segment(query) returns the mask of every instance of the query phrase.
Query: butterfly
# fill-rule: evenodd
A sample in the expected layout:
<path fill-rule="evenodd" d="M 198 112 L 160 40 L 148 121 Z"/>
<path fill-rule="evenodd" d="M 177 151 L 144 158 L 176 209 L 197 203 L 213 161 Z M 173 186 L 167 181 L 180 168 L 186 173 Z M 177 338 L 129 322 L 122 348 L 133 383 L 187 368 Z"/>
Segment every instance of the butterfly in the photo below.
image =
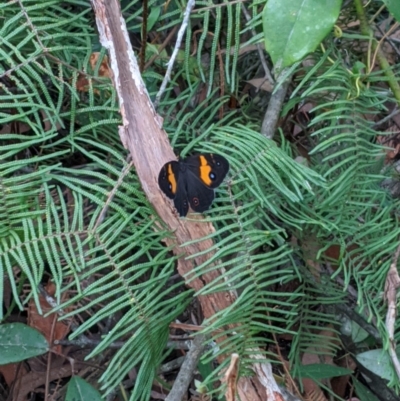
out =
<path fill-rule="evenodd" d="M 169 199 L 173 199 L 175 207 L 181 217 L 186 216 L 190 206 L 193 211 L 201 213 L 208 209 L 211 205 L 214 199 L 214 189 L 221 184 L 229 170 L 229 163 L 222 155 L 207 153 L 205 154 L 193 155 L 180 160 L 167 162 L 162 168 L 159 174 L 158 183 L 161 189 Z"/>

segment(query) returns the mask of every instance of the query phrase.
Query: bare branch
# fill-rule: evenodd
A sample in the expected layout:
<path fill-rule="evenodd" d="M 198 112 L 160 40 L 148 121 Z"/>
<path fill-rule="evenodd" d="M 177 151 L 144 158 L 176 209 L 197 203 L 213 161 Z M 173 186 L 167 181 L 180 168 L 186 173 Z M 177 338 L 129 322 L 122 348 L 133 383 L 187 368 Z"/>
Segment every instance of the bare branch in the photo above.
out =
<path fill-rule="evenodd" d="M 190 383 L 192 379 L 199 360 L 204 347 L 205 336 L 200 334 L 201 335 L 196 336 L 193 342 L 190 350 L 187 354 L 172 388 L 170 392 L 165 401 L 180 401 L 184 399 L 184 396 L 188 389 Z"/>
<path fill-rule="evenodd" d="M 272 139 L 275 133 L 276 126 L 278 122 L 280 115 L 282 107 L 290 82 L 290 78 L 287 78 L 280 86 L 272 95 L 269 102 L 267 110 L 264 117 L 261 130 L 261 134 L 265 136 L 269 139 Z M 285 71 L 281 72 L 280 77 L 285 77 Z M 278 76 L 277 83 L 280 81 Z"/>
<path fill-rule="evenodd" d="M 174 63 L 180 49 L 181 43 L 189 21 L 191 11 L 195 5 L 195 0 L 189 0 L 185 11 L 182 24 L 178 32 L 177 39 L 173 52 L 169 61 L 167 64 L 168 68 L 160 88 L 156 96 L 154 103 L 154 107 L 157 108 L 159 104 L 161 98 L 171 77 L 171 74 Z"/>

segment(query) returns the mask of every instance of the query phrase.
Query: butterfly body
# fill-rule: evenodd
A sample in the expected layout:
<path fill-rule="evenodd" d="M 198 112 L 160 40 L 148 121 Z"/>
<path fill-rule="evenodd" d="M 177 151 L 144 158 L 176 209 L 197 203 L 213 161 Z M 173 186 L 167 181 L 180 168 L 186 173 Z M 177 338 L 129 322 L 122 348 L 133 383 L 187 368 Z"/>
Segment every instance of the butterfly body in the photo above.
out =
<path fill-rule="evenodd" d="M 200 154 L 187 157 L 178 161 L 170 161 L 163 166 L 159 174 L 158 181 L 160 187 L 167 197 L 174 200 L 174 205 L 180 216 L 186 216 L 190 207 L 196 212 L 202 213 L 210 207 L 214 199 L 214 189 L 218 187 L 222 182 L 229 170 L 229 163 L 223 156 L 215 154 Z"/>

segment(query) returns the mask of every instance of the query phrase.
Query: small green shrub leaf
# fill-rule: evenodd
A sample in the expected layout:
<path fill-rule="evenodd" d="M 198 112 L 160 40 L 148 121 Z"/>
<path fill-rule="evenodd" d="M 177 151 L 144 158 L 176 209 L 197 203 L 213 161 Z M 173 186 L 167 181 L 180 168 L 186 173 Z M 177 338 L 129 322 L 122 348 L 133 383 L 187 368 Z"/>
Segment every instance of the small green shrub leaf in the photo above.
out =
<path fill-rule="evenodd" d="M 393 370 L 390 359 L 387 353 L 381 349 L 375 349 L 358 354 L 356 357 L 359 362 L 369 370 L 384 379 L 391 380 L 393 379 Z"/>
<path fill-rule="evenodd" d="M 354 377 L 352 379 L 354 384 L 357 396 L 360 400 L 365 401 L 379 401 L 379 399 L 368 389 L 362 384 Z"/>
<path fill-rule="evenodd" d="M 361 327 L 356 323 L 353 321 L 352 320 L 351 327 L 352 329 L 351 336 L 354 342 L 357 343 L 361 342 L 368 338 L 369 334 Z"/>
<path fill-rule="evenodd" d="M 399 0 L 383 0 L 383 1 L 391 14 L 394 16 L 397 22 L 400 22 L 400 4 Z"/>
<path fill-rule="evenodd" d="M 263 26 L 265 45 L 267 51 L 271 57 L 276 69 L 280 69 L 290 66 L 303 58 L 308 54 L 314 51 L 333 27 L 339 15 L 342 0 L 268 0 L 263 11 Z"/>
<path fill-rule="evenodd" d="M 310 364 L 306 365 L 302 365 L 299 369 L 297 375 L 302 378 L 310 378 L 316 380 L 324 379 L 334 377 L 345 375 L 354 373 L 351 370 L 336 366 L 325 364 Z"/>
<path fill-rule="evenodd" d="M 82 378 L 78 376 L 73 376 L 68 384 L 67 392 L 65 400 L 68 401 L 88 401 L 86 400 L 95 401 L 102 401 L 101 395 L 95 388 Z"/>
<path fill-rule="evenodd" d="M 21 323 L 13 323 L 9 324 L 0 325 L 0 365 L 3 365 L 17 362 L 46 353 L 49 349 L 48 343 L 43 335 L 39 331 Z"/>

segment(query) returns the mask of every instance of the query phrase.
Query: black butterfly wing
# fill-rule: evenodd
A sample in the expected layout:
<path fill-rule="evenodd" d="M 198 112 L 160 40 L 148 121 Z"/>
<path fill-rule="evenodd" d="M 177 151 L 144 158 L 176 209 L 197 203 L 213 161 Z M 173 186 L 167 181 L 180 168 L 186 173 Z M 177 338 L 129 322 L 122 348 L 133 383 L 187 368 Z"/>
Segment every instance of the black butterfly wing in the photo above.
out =
<path fill-rule="evenodd" d="M 158 183 L 161 189 L 165 194 L 168 198 L 173 199 L 174 205 L 178 212 L 181 217 L 187 215 L 189 207 L 186 188 L 185 178 L 185 174 L 181 172 L 180 162 L 174 161 L 170 161 L 164 165 L 160 171 L 158 179 Z"/>
<path fill-rule="evenodd" d="M 214 199 L 214 188 L 218 187 L 221 184 L 229 170 L 229 163 L 223 156 L 215 154 L 201 154 L 188 157 L 181 162 L 184 166 L 185 170 L 185 179 L 187 186 L 187 195 L 191 208 L 196 212 L 203 212 L 210 207 Z"/>
<path fill-rule="evenodd" d="M 221 184 L 229 170 L 229 163 L 223 156 L 215 154 L 198 154 L 179 161 L 172 161 L 165 164 L 159 173 L 158 182 L 161 189 L 168 197 L 174 201 L 174 205 L 181 217 L 187 215 L 190 203 L 191 208 L 196 212 L 203 212 L 210 207 L 214 199 L 214 189 Z"/>
<path fill-rule="evenodd" d="M 180 171 L 179 162 L 175 161 L 170 161 L 165 164 L 160 171 L 158 178 L 158 183 L 161 189 L 169 199 L 174 199 L 178 191 L 178 184 L 180 176 Z"/>
<path fill-rule="evenodd" d="M 174 201 L 174 205 L 179 214 L 180 217 L 184 217 L 187 215 L 189 208 L 188 195 L 186 189 L 185 182 L 184 184 L 184 179 L 181 174 L 180 180 L 178 183 L 178 191 L 173 201 Z"/>
<path fill-rule="evenodd" d="M 196 176 L 188 169 L 186 172 L 187 190 L 187 197 L 189 201 L 191 209 L 196 212 L 201 213 L 207 210 L 211 205 L 213 201 L 215 196 L 214 189 L 208 187 Z"/>
<path fill-rule="evenodd" d="M 210 154 L 202 154 L 191 156 L 183 160 L 184 163 L 187 167 L 206 187 L 211 188 L 217 188 L 221 184 L 229 170 L 229 163 L 223 156 L 216 154 Z"/>

